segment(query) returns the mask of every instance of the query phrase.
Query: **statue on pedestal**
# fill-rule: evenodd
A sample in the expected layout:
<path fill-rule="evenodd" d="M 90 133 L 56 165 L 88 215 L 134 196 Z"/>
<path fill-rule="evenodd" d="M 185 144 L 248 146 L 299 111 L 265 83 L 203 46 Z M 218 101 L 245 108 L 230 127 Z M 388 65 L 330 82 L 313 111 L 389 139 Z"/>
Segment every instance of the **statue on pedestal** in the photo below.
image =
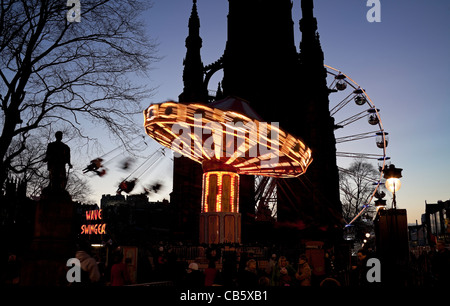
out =
<path fill-rule="evenodd" d="M 70 149 L 67 145 L 62 142 L 62 138 L 63 134 L 61 131 L 57 131 L 55 134 L 56 141 L 49 143 L 47 148 L 46 155 L 44 159 L 47 163 L 48 166 L 50 183 L 49 186 L 51 190 L 65 190 L 67 184 L 67 180 L 66 169 L 65 165 L 68 164 L 69 168 L 72 168 L 72 165 L 70 161 Z"/>
<path fill-rule="evenodd" d="M 69 193 L 66 189 L 67 182 L 66 163 L 71 169 L 70 154 L 70 148 L 62 142 L 63 133 L 59 131 L 55 133 L 56 141 L 49 143 L 47 147 L 46 155 L 43 161 L 47 162 L 50 183 L 47 187 L 43 188 L 40 199 L 36 204 L 34 228 L 34 237 L 28 251 L 22 259 L 21 280 L 21 284 L 26 286 L 33 285 L 54 286 L 67 285 L 67 280 L 66 276 L 67 268 L 66 264 L 68 259 L 74 256 L 74 222 L 76 215 L 76 207 Z"/>

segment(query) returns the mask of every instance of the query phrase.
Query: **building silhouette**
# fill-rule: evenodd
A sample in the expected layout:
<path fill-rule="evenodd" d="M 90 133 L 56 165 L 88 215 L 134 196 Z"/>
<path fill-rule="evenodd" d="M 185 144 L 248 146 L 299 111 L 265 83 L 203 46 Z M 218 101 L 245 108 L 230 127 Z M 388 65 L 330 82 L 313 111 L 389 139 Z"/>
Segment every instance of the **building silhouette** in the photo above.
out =
<path fill-rule="evenodd" d="M 197 9 L 197 4 L 194 0 L 188 25 L 189 31 L 186 40 L 186 55 L 183 62 L 183 91 L 179 96 L 179 103 L 199 102 L 208 103 L 231 95 L 247 101 L 266 123 L 276 122 L 286 131 L 302 139 L 313 152 L 313 162 L 305 174 L 297 178 L 277 180 L 277 221 L 275 227 L 292 239 L 321 240 L 334 240 L 341 237 L 342 220 L 334 130 L 334 120 L 330 115 L 328 97 L 330 93 L 326 83 L 326 70 L 318 32 L 317 21 L 313 14 L 313 0 L 301 0 L 302 17 L 299 23 L 302 39 L 298 50 L 294 41 L 294 22 L 292 16 L 293 3 L 289 0 L 272 1 L 268 0 L 229 0 L 228 33 L 224 53 L 215 63 L 204 66 L 201 57 L 200 18 Z M 194 241 L 198 239 L 202 178 L 202 166 L 184 157 L 174 159 L 173 189 L 170 200 L 177 213 L 175 234 L 181 239 Z M 240 212 L 242 216 L 242 242 L 254 241 L 255 209 L 255 177 L 242 175 L 240 185 Z M 208 87 L 217 85 L 209 84 L 212 74 L 223 69 L 223 79 L 214 98 L 208 95 Z"/>
<path fill-rule="evenodd" d="M 422 216 L 422 224 L 426 227 L 427 239 L 430 245 L 434 246 L 438 240 L 444 240 L 446 243 L 450 243 L 450 200 L 445 201 L 439 201 L 436 203 L 425 203 L 425 212 Z"/>
<path fill-rule="evenodd" d="M 171 206 L 167 200 L 157 201 L 150 201 L 146 195 L 138 194 L 133 195 L 102 195 L 100 206 L 102 210 L 102 222 L 106 223 L 108 235 L 100 239 L 107 240 L 111 239 L 116 243 L 120 245 L 134 245 L 139 246 L 150 245 L 162 240 L 168 240 L 173 226 L 170 218 L 173 214 Z"/>

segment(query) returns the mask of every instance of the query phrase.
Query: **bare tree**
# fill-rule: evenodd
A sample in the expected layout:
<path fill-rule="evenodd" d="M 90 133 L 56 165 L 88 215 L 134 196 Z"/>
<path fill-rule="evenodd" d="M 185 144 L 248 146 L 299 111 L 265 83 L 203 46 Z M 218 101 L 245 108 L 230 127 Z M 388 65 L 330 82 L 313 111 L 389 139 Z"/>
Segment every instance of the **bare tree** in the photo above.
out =
<path fill-rule="evenodd" d="M 2 127 L 0 138 L 0 184 L 2 188 L 9 172 L 23 172 L 29 169 L 19 162 L 20 155 L 26 151 L 30 140 L 37 137 L 41 129 L 53 130 L 63 128 L 69 128 L 87 141 L 95 139 L 89 128 L 82 126 L 87 122 L 109 132 L 126 146 L 130 137 L 134 137 L 140 126 L 134 123 L 133 116 L 142 112 L 140 102 L 152 93 L 146 86 L 132 81 L 133 75 L 146 76 L 151 63 L 156 60 L 156 44 L 146 37 L 143 24 L 138 15 L 150 7 L 146 1 L 132 0 L 93 0 L 71 1 L 80 3 L 81 9 L 80 22 L 73 22 L 66 13 L 71 9 L 64 0 L 1 0 L 0 5 L 0 92 L 1 105 L 0 120 Z M 27 155 L 35 160 L 28 160 L 28 165 L 38 162 L 37 155 Z"/>
<path fill-rule="evenodd" d="M 373 184 L 379 176 L 379 173 L 373 165 L 361 159 L 356 159 L 349 167 L 348 169 L 340 169 L 340 185 L 341 199 L 343 210 L 343 217 L 348 222 L 354 219 L 361 210 L 365 204 L 369 204 L 368 202 L 373 193 L 375 187 Z M 366 213 L 373 213 L 373 211 L 367 208 Z"/>

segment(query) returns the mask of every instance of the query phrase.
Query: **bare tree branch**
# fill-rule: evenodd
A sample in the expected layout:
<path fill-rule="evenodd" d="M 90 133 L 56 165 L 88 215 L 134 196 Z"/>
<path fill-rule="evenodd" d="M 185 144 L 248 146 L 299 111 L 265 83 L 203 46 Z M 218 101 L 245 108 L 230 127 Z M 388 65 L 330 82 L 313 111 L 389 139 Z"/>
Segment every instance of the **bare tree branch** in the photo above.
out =
<path fill-rule="evenodd" d="M 140 113 L 144 107 L 140 103 L 151 95 L 151 89 L 134 81 L 133 76 L 147 76 L 151 64 L 158 59 L 156 55 L 156 44 L 145 35 L 145 28 L 138 15 L 151 7 L 146 1 L 134 0 L 82 0 L 82 13 L 81 22 L 69 23 L 65 15 L 69 8 L 65 6 L 65 1 L 55 0 L 30 0 L 14 1 L 1 1 L 0 14 L 0 84 L 1 106 L 0 123 L 2 127 L 0 138 L 0 184 L 3 185 L 9 171 L 18 172 L 24 169 L 14 162 L 26 150 L 27 140 L 39 136 L 38 130 L 66 126 L 76 130 L 76 134 L 87 140 L 95 139 L 95 135 L 83 127 L 87 122 L 101 125 L 126 146 L 141 128 L 141 124 L 135 124 L 133 116 Z"/>
<path fill-rule="evenodd" d="M 358 214 L 364 205 L 369 204 L 368 202 L 374 190 L 373 182 L 380 176 L 378 172 L 373 165 L 361 159 L 356 159 L 350 166 L 348 169 L 341 169 L 339 174 L 340 178 L 340 182 L 341 200 L 343 208 L 343 215 L 345 220 L 350 221 Z"/>

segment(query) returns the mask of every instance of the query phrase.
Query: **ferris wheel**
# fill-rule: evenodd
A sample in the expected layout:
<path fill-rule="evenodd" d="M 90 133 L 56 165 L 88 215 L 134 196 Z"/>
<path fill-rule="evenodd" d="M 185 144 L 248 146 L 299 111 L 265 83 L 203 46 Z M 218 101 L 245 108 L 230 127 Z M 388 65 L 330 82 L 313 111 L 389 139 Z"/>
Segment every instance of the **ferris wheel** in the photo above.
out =
<path fill-rule="evenodd" d="M 329 97 L 330 105 L 330 115 L 335 119 L 336 161 L 340 172 L 349 173 L 347 168 L 356 159 L 362 159 L 368 162 L 377 161 L 379 176 L 363 178 L 372 181 L 373 191 L 366 202 L 351 220 L 346 220 L 348 227 L 363 214 L 377 195 L 379 187 L 382 183 L 384 167 L 388 165 L 390 158 L 386 155 L 389 137 L 383 126 L 379 110 L 374 104 L 364 88 L 338 69 L 325 65 L 327 72 L 327 82 L 330 93 Z M 263 214 L 263 219 L 267 217 L 267 210 L 271 209 L 271 215 L 276 217 L 276 204 L 277 200 L 276 179 L 272 178 L 255 176 L 256 210 L 265 210 L 266 214 Z"/>
<path fill-rule="evenodd" d="M 367 208 L 371 206 L 372 201 L 379 191 L 379 187 L 382 183 L 383 175 L 383 171 L 390 159 L 386 154 L 389 141 L 389 135 L 384 129 L 380 114 L 380 110 L 375 106 L 372 100 L 364 89 L 350 77 L 339 70 L 335 68 L 325 65 L 328 77 L 327 82 L 330 92 L 330 114 L 335 120 L 336 158 L 339 171 L 348 172 L 346 168 L 353 159 L 361 159 L 369 161 L 376 160 L 378 164 L 379 176 L 375 178 L 365 178 L 371 180 L 374 187 L 371 195 L 368 200 L 353 219 L 348 221 L 349 226 L 365 212 Z"/>

